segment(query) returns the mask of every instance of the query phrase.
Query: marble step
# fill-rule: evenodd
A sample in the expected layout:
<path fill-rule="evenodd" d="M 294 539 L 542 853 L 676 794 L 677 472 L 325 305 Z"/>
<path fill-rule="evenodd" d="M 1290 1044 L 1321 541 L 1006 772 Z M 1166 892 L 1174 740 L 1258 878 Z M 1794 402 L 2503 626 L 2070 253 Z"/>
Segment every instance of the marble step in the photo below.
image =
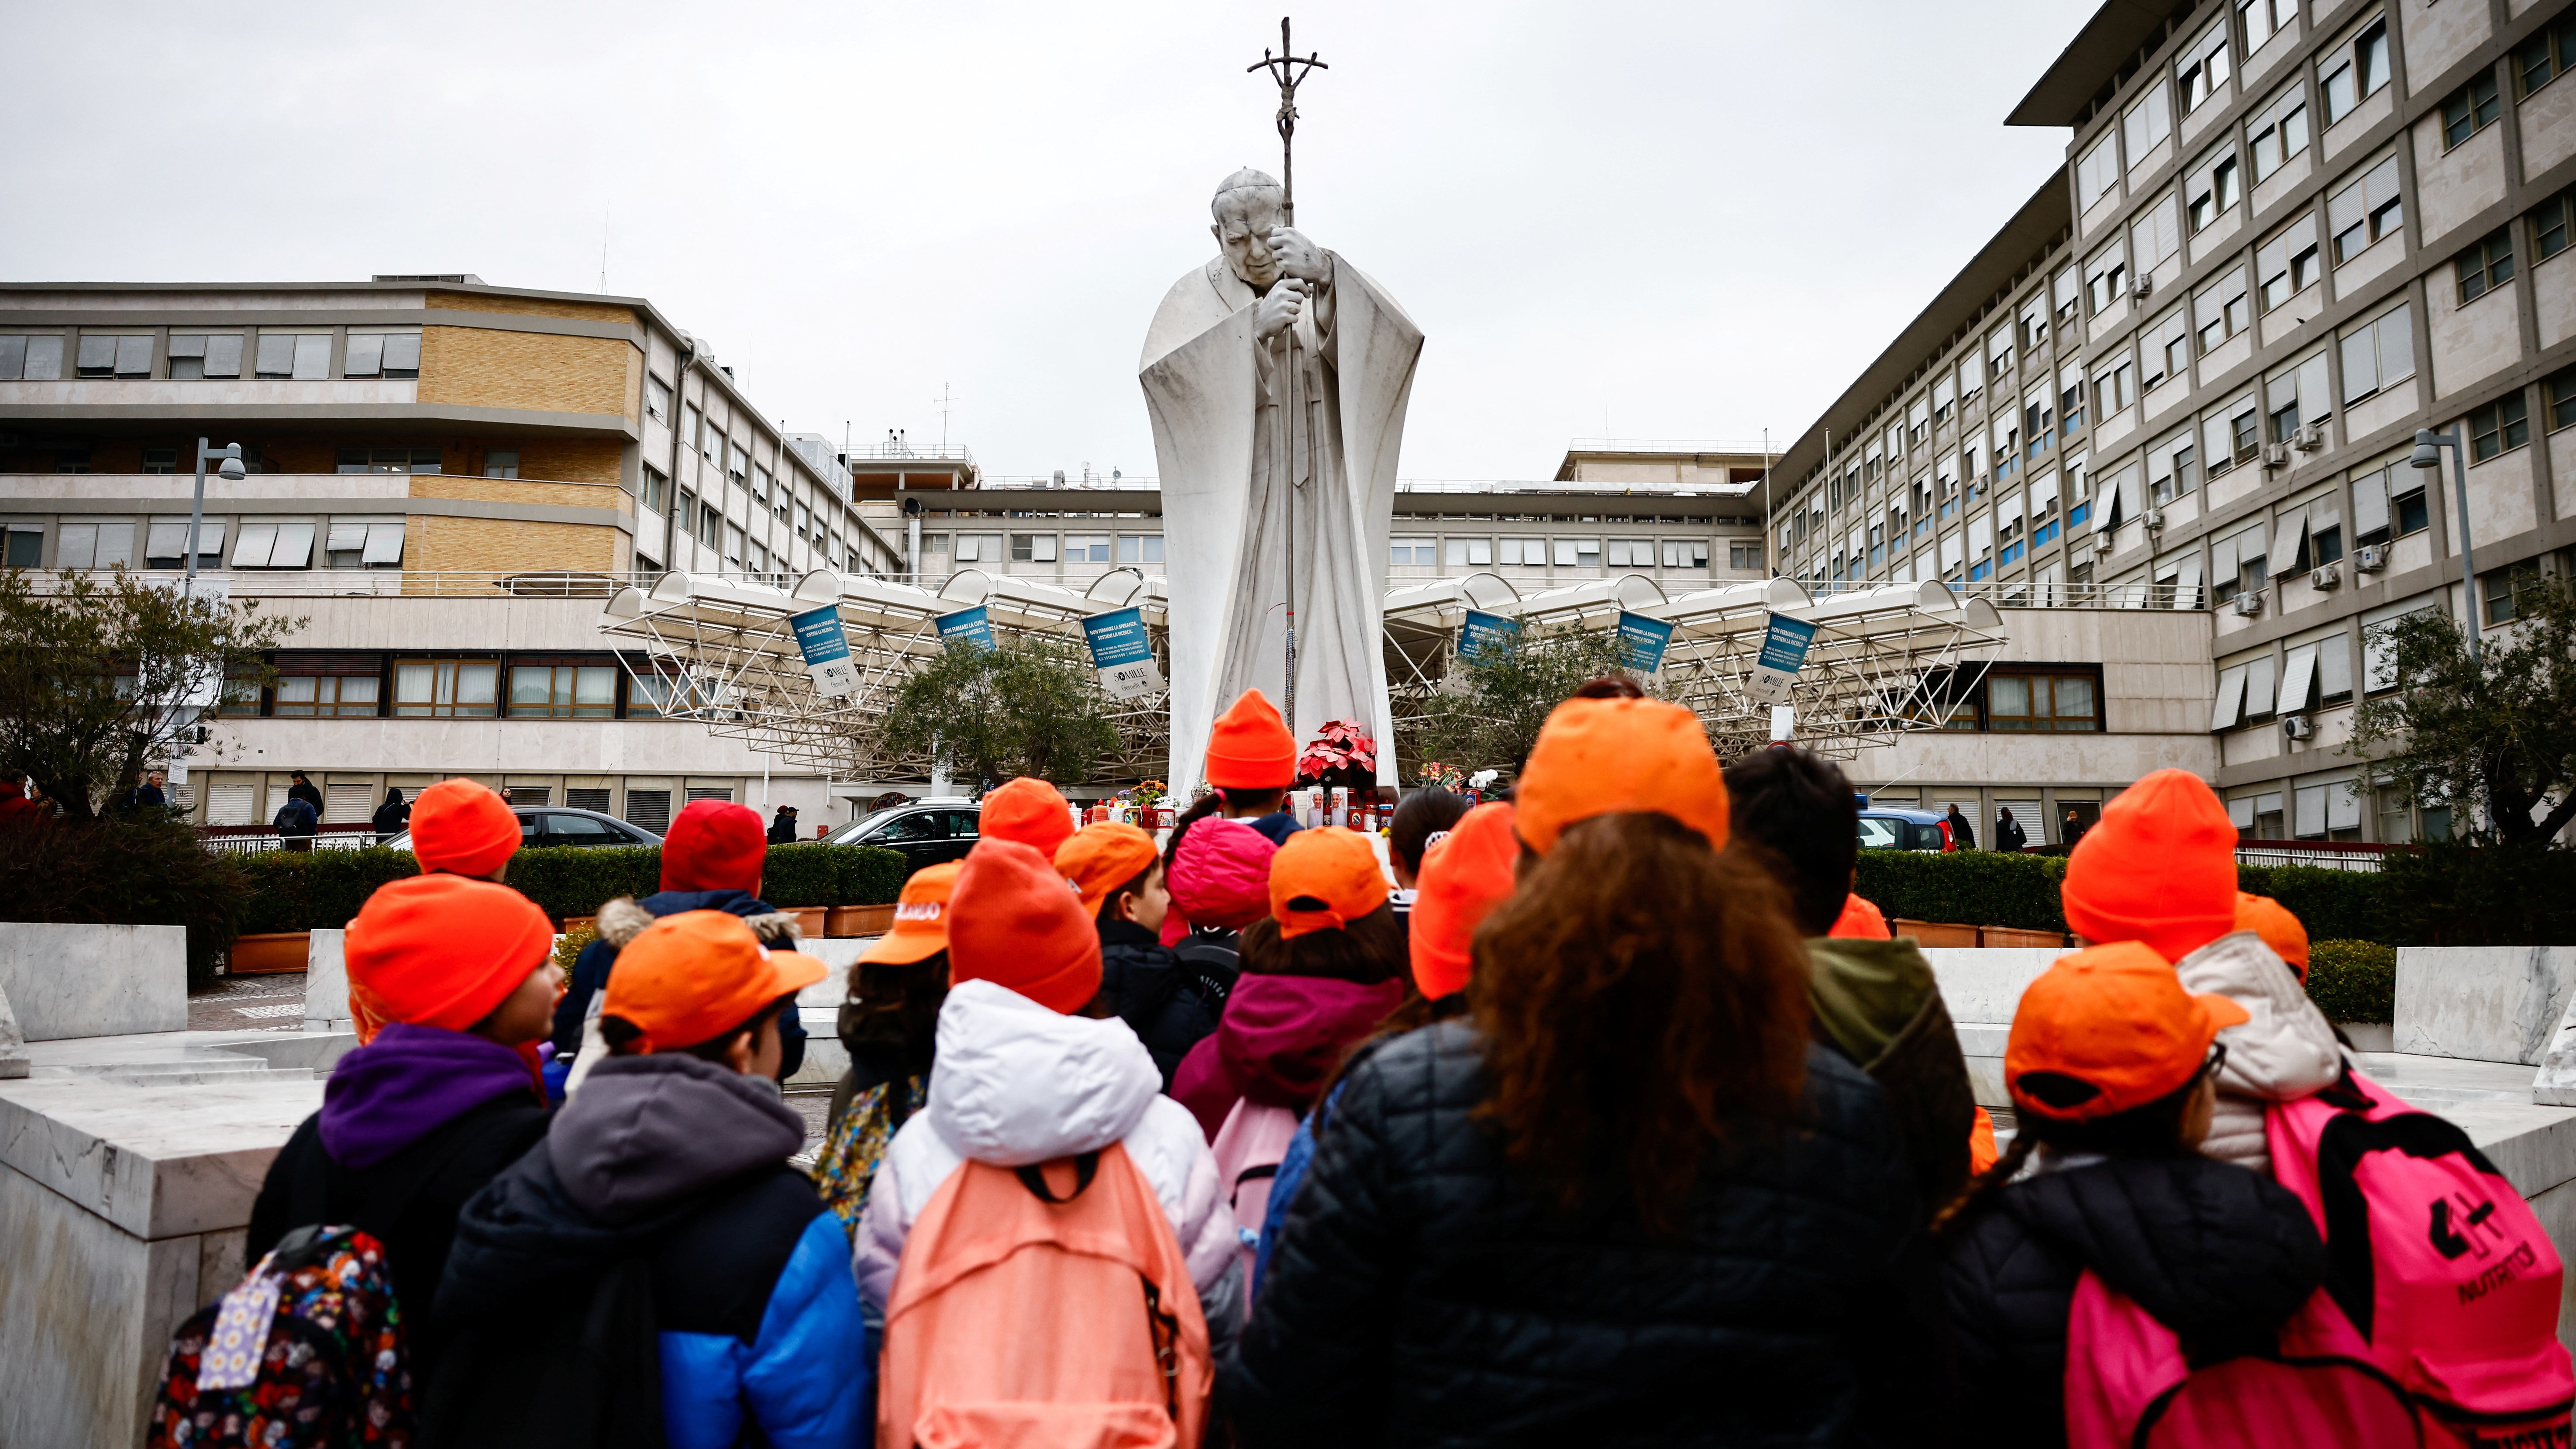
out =
<path fill-rule="evenodd" d="M 316 1074 L 309 1068 L 282 1069 L 262 1067 L 251 1071 L 223 1070 L 201 1070 L 182 1066 L 165 1069 L 111 1069 L 82 1075 L 83 1080 L 131 1086 L 157 1087 L 195 1085 L 231 1085 L 249 1082 L 311 1081 Z"/>

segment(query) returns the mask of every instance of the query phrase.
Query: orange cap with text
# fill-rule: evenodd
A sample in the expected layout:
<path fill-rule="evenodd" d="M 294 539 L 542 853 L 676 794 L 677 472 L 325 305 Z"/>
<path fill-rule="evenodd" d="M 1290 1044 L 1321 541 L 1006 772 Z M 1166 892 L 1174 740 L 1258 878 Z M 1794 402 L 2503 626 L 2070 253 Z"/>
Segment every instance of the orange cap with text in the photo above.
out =
<path fill-rule="evenodd" d="M 2019 1109 L 2059 1121 L 2089 1121 L 2147 1105 L 2181 1088 L 2200 1072 L 2218 1031 L 2249 1019 L 2246 1010 L 2224 995 L 2187 993 L 2171 965 L 2142 943 L 2130 941 L 2099 946 L 2059 959 L 2023 992 L 2011 1026 L 2004 1063 L 2007 1088 Z"/>
<path fill-rule="evenodd" d="M 1203 772 L 1211 787 L 1263 790 L 1293 786 L 1297 776 L 1297 744 L 1278 711 L 1257 688 L 1246 690 L 1214 723 L 1207 746 Z"/>
<path fill-rule="evenodd" d="M 1063 842 L 1054 853 L 1055 868 L 1078 888 L 1083 912 L 1096 917 L 1109 893 L 1146 872 L 1160 856 L 1151 836 L 1134 824 L 1102 822 L 1086 826 Z"/>
<path fill-rule="evenodd" d="M 1546 721 L 1513 792 L 1520 839 L 1541 855 L 1551 850 L 1564 827 L 1598 816 L 1616 813 L 1662 813 L 1705 836 L 1713 849 L 1723 849 L 1729 834 L 1729 798 L 1720 767 L 1697 716 L 1683 705 L 1645 698 L 1571 698 L 1557 706 Z"/>
<path fill-rule="evenodd" d="M 823 979 L 828 973 L 823 961 L 791 951 L 765 949 L 742 919 L 724 911 L 699 910 L 659 918 L 620 949 L 610 974 L 600 1014 L 621 1018 L 640 1029 L 636 1050 L 647 1053 L 696 1047 L 742 1025 L 765 1006 Z"/>
<path fill-rule="evenodd" d="M 1031 777 L 1016 777 L 987 794 L 981 802 L 978 830 L 979 838 L 1008 840 L 1025 844 L 1051 858 L 1063 841 L 1074 833 L 1068 801 L 1053 784 Z"/>
<path fill-rule="evenodd" d="M 1271 916 L 1280 924 L 1282 939 L 1292 939 L 1319 930 L 1345 928 L 1350 922 L 1373 912 L 1387 901 L 1390 887 L 1368 837 L 1342 827 L 1322 827 L 1294 832 L 1273 857 L 1269 882 Z"/>
<path fill-rule="evenodd" d="M 1425 854 L 1408 926 L 1409 956 L 1416 984 L 1426 998 L 1439 999 L 1466 987 L 1472 971 L 1472 936 L 1483 919 L 1515 890 L 1520 845 L 1513 832 L 1514 807 L 1504 801 L 1476 805 Z"/>
<path fill-rule="evenodd" d="M 857 958 L 862 962 L 877 962 L 901 965 L 916 963 L 948 948 L 948 907 L 962 863 L 951 861 L 925 867 L 913 873 L 903 884 L 890 929 Z"/>

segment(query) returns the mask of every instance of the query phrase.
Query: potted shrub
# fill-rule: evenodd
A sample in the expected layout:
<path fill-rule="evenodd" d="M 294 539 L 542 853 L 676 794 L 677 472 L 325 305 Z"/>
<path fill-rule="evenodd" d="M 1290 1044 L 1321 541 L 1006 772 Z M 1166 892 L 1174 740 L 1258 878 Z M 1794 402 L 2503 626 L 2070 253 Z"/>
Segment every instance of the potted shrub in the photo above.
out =
<path fill-rule="evenodd" d="M 832 937 L 880 936 L 892 927 L 894 908 L 910 866 L 908 857 L 899 852 L 875 847 L 830 847 L 835 873 L 834 905 L 829 911 L 823 934 Z"/>

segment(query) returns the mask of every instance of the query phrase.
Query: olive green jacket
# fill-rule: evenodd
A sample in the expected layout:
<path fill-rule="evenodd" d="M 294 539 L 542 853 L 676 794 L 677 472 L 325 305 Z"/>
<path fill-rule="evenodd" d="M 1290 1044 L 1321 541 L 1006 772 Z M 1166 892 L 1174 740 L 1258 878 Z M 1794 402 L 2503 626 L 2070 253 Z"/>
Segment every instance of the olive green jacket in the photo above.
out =
<path fill-rule="evenodd" d="M 1956 1031 L 1927 960 L 1911 938 L 1883 940 L 1821 938 L 1807 939 L 1815 1037 L 1836 1049 L 1880 1083 L 1913 1165 L 1925 1219 L 1957 1194 L 1967 1181 L 1975 1105 Z"/>

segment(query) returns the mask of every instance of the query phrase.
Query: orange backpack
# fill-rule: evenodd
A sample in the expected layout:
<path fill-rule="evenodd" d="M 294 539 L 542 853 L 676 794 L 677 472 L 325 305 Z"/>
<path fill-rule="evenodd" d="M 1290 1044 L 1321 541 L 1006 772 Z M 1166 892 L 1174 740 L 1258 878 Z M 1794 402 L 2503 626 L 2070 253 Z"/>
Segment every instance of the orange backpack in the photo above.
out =
<path fill-rule="evenodd" d="M 1015 1170 L 967 1161 L 941 1185 L 909 1233 L 886 1313 L 876 1440 L 883 1449 L 1007 1446 L 1016 1449 L 1197 1449 L 1214 1377 L 1207 1330 L 1185 1260 L 1155 1192 L 1119 1144 L 1099 1152 Z"/>

